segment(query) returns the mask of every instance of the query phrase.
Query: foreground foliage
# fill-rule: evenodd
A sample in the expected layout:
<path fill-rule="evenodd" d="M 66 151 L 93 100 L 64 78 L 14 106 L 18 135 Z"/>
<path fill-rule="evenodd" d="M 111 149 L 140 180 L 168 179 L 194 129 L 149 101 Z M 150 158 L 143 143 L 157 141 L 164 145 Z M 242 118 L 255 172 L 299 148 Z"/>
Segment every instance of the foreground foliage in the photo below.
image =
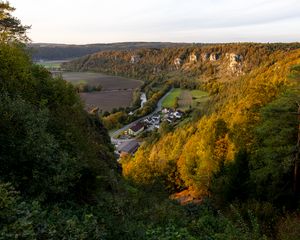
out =
<path fill-rule="evenodd" d="M 49 72 L 42 67 L 34 65 L 20 43 L 13 41 L 23 34 L 23 29 L 19 29 L 10 40 L 2 40 L 0 46 L 0 239 L 192 239 L 246 239 L 299 239 L 298 186 L 299 175 L 296 167 L 299 159 L 298 133 L 299 121 L 296 114 L 299 100 L 300 58 L 299 50 L 292 51 L 281 45 L 272 45 L 273 50 L 269 52 L 270 48 L 260 48 L 262 53 L 266 50 L 261 62 L 253 64 L 258 68 L 249 69 L 248 74 L 220 87 L 212 83 L 206 86 L 213 96 L 205 115 L 175 129 L 165 129 L 153 134 L 134 156 L 122 160 L 124 174 L 128 181 L 122 178 L 120 168 L 115 158 L 108 134 L 99 119 L 85 112 L 75 88 L 60 78 L 53 78 Z M 188 188 L 197 197 L 201 197 L 201 204 L 189 204 L 182 206 L 168 198 L 168 194 Z M 169 83 L 151 95 L 152 97 L 144 111 L 149 111 L 164 92 L 169 89 Z M 8 4 L 0 2 L 0 18 L 10 8 Z"/>

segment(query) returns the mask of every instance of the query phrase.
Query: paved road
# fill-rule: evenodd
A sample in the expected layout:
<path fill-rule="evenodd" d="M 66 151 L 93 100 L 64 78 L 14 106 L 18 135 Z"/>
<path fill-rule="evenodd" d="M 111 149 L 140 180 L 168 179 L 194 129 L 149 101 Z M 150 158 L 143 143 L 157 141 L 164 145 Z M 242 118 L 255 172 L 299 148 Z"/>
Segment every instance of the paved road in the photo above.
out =
<path fill-rule="evenodd" d="M 172 87 L 158 102 L 155 110 L 151 113 L 132 122 L 131 123 L 124 126 L 122 128 L 112 132 L 110 132 L 110 135 L 112 143 L 119 143 L 124 142 L 129 140 L 125 139 L 120 139 L 114 138 L 119 135 L 124 131 L 135 125 L 137 123 L 147 118 L 152 116 L 158 112 L 162 110 L 162 103 L 166 97 L 170 94 L 173 89 Z M 131 138 L 130 140 L 132 140 Z"/>

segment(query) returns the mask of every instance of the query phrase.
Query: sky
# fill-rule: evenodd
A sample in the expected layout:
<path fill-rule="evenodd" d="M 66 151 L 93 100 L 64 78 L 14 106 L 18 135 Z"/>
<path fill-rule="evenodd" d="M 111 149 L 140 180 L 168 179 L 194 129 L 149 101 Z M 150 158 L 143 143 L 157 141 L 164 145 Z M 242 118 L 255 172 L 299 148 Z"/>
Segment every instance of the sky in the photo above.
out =
<path fill-rule="evenodd" d="M 204 43 L 221 42 L 291 42 L 300 41 L 300 0 L 83 0 L 8 0 L 16 9 L 13 15 L 19 18 L 24 25 L 32 25 L 28 35 L 33 42 L 78 44 L 141 41 L 186 42 Z"/>

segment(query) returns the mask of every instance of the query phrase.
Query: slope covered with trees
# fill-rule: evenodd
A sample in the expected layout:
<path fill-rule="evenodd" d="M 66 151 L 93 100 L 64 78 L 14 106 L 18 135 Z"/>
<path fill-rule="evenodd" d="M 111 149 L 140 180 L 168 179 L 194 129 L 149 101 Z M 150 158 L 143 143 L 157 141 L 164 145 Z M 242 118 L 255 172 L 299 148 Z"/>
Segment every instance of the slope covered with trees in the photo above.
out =
<path fill-rule="evenodd" d="M 198 83 L 205 81 L 223 81 L 235 79 L 238 76 L 249 73 L 252 70 L 268 60 L 269 57 L 272 53 L 280 51 L 287 52 L 300 47 L 299 43 L 289 44 L 282 44 L 236 43 L 234 44 L 217 44 L 197 45 L 185 47 L 154 49 L 139 49 L 131 51 L 104 51 L 96 53 L 68 62 L 63 65 L 67 70 L 78 71 L 91 71 L 102 72 L 117 75 L 123 75 L 142 79 L 148 81 L 158 80 L 162 78 L 177 81 L 179 85 Z"/>
<path fill-rule="evenodd" d="M 177 43 L 153 42 L 122 42 L 124 43 L 92 44 L 81 45 L 67 44 L 62 44 L 40 43 L 31 43 L 27 45 L 31 53 L 34 60 L 64 60 L 76 58 L 80 57 L 97 52 L 102 51 L 106 51 L 113 50 L 115 51 L 130 50 L 142 48 L 159 48 L 180 46 L 184 45 L 188 45 L 190 44 Z"/>
<path fill-rule="evenodd" d="M 227 209 L 230 204 L 238 205 L 239 210 L 245 214 L 249 211 L 254 212 L 265 231 L 271 238 L 276 238 L 277 230 L 279 239 L 284 239 L 282 231 L 289 229 L 290 233 L 286 233 L 285 239 L 294 239 L 299 232 L 299 228 L 288 228 L 287 224 L 293 224 L 298 218 L 296 214 L 280 219 L 286 213 L 282 210 L 296 211 L 299 201 L 299 97 L 300 57 L 299 44 L 246 44 L 226 44 L 199 46 L 171 49 L 145 49 L 132 52 L 101 52 L 64 64 L 67 69 L 81 71 L 97 71 L 133 77 L 146 80 L 143 88 L 150 96 L 162 86 L 171 85 L 186 88 L 198 88 L 207 90 L 211 94 L 211 99 L 205 110 L 190 122 L 171 131 L 160 131 L 151 135 L 134 156 L 126 156 L 122 158 L 123 175 L 136 184 L 145 186 L 159 184 L 182 203 L 191 202 L 202 202 L 209 198 L 213 205 L 219 209 Z"/>
<path fill-rule="evenodd" d="M 262 149 L 263 143 L 274 144 L 269 151 L 276 151 L 276 141 L 279 141 L 278 150 L 286 153 L 286 162 L 281 162 L 285 167 L 286 173 L 290 173 L 293 162 L 293 156 L 297 141 L 297 103 L 299 99 L 299 94 L 292 84 L 298 84 L 297 80 L 291 81 L 289 74 L 298 75 L 298 68 L 293 66 L 299 64 L 299 49 L 288 53 L 277 53 L 270 56 L 270 61 L 246 75 L 233 82 L 226 84 L 220 93 L 214 96 L 209 110 L 201 119 L 176 130 L 160 138 L 157 142 L 144 145 L 133 158 L 124 160 L 124 173 L 137 181 L 147 183 L 162 178 L 167 185 L 172 184 L 171 189 L 189 188 L 199 195 L 208 195 L 213 175 L 222 165 L 233 162 L 242 155 L 247 160 L 247 155 L 251 156 L 249 161 L 252 166 L 254 179 L 258 182 L 259 165 L 257 158 L 262 161 L 263 157 L 267 160 L 270 156 Z M 268 108 L 274 108 L 274 120 L 266 112 Z M 279 162 L 272 167 L 277 168 L 279 163 L 283 160 L 278 152 L 279 156 L 272 156 Z M 260 187 L 271 189 L 269 185 L 259 183 Z M 283 137 L 276 131 L 282 131 Z M 266 194 L 266 189 L 260 190 Z M 264 155 L 258 157 L 258 153 Z M 268 169 L 272 172 L 276 169 Z M 276 108 L 280 109 L 277 114 Z M 283 170 L 283 166 L 278 168 Z"/>

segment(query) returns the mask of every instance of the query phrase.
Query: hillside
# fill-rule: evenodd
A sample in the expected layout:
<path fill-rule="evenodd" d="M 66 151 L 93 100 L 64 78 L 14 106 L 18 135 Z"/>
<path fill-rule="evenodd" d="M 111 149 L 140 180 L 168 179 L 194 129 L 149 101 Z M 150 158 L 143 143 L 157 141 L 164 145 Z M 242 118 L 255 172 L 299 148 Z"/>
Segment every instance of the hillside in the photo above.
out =
<path fill-rule="evenodd" d="M 113 50 L 111 51 L 122 50 L 132 50 L 142 48 L 155 48 L 176 47 L 190 44 L 179 43 L 157 42 L 124 42 L 122 43 L 95 44 L 78 45 L 70 44 L 62 44 L 40 43 L 31 43 L 27 46 L 31 52 L 33 60 L 37 61 L 38 60 L 45 60 L 43 61 L 52 60 L 64 60 L 76 58 L 80 57 L 100 51 L 106 51 Z"/>
<path fill-rule="evenodd" d="M 132 51 L 104 51 L 92 54 L 64 64 L 64 68 L 73 71 L 91 71 L 102 72 L 115 75 L 123 75 L 146 80 L 152 80 L 161 76 L 167 75 L 163 78 L 185 78 L 180 80 L 180 85 L 184 81 L 193 81 L 200 82 L 212 80 L 226 81 L 248 73 L 266 61 L 271 54 L 278 51 L 287 52 L 300 47 L 300 43 L 288 44 L 269 44 L 247 43 L 239 44 L 211 44 L 187 47 L 155 49 L 140 49 Z"/>
<path fill-rule="evenodd" d="M 219 93 L 214 95 L 210 103 L 210 109 L 199 119 L 162 136 L 155 142 L 149 142 L 139 149 L 135 156 L 130 159 L 124 159 L 123 166 L 125 175 L 141 183 L 153 182 L 160 178 L 172 192 L 182 189 L 189 189 L 194 198 L 210 195 L 211 185 L 211 180 L 222 164 L 226 165 L 235 161 L 241 152 L 245 151 L 249 157 L 249 163 L 252 167 L 250 174 L 256 175 L 259 171 L 255 165 L 257 160 L 256 151 L 262 151 L 261 146 L 257 145 L 257 130 L 263 123 L 262 116 L 264 107 L 282 98 L 290 102 L 283 106 L 291 111 L 297 112 L 297 102 L 300 96 L 298 90 L 287 97 L 281 96 L 288 90 L 290 83 L 289 77 L 291 69 L 294 65 L 300 64 L 300 50 L 287 52 L 280 52 L 270 55 L 262 65 L 249 73 L 224 85 Z M 296 138 L 297 132 L 297 115 L 284 116 L 286 123 L 290 121 L 294 126 L 291 130 L 286 130 L 284 124 L 279 131 L 290 131 L 290 144 L 295 146 L 297 142 Z M 276 136 L 272 133 L 268 136 L 264 136 L 263 142 L 268 138 L 275 146 Z M 256 187 L 266 188 L 262 194 L 270 190 L 269 185 Z M 289 161 L 292 161 L 293 156 L 291 152 Z M 271 200 L 276 202 L 277 200 L 274 196 Z M 278 165 L 280 165 L 280 159 L 278 155 Z M 286 169 L 285 175 L 290 171 Z M 270 119 L 275 125 L 275 120 Z M 286 110 L 282 109 L 283 115 Z"/>
<path fill-rule="evenodd" d="M 81 71 L 96 71 L 145 79 L 143 88 L 149 96 L 157 96 L 167 84 L 189 89 L 200 88 L 209 92 L 211 98 L 207 108 L 195 118 L 177 127 L 155 132 L 147 138 L 134 156 L 124 156 L 121 161 L 125 177 L 136 184 L 145 186 L 158 184 L 163 186 L 173 198 L 183 203 L 204 203 L 208 197 L 218 209 L 227 209 L 232 203 L 246 214 L 250 211 L 257 215 L 264 232 L 272 239 L 291 239 L 300 232 L 293 227 L 296 232 L 286 233 L 284 228 L 288 229 L 287 224 L 294 224 L 298 217 L 296 213 L 284 217 L 283 207 L 293 212 L 298 208 L 300 191 L 300 177 L 298 169 L 299 157 L 299 100 L 300 55 L 299 44 L 245 44 L 231 44 L 155 50 L 151 49 L 136 50 L 135 52 L 121 52 L 113 51 L 96 53 L 65 64 L 66 69 Z M 283 238 L 283 234 L 291 237 Z"/>

